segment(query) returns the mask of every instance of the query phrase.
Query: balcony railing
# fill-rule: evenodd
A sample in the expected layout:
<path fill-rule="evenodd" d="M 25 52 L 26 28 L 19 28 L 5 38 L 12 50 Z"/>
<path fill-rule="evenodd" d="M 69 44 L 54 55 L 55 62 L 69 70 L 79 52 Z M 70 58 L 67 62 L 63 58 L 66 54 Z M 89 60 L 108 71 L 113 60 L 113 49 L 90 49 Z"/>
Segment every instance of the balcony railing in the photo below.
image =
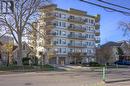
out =
<path fill-rule="evenodd" d="M 81 39 L 86 39 L 86 37 L 82 35 L 78 35 L 70 34 L 69 33 L 68 38 Z"/>
<path fill-rule="evenodd" d="M 100 31 L 99 29 L 94 31 L 97 33 L 101 32 Z"/>
<path fill-rule="evenodd" d="M 55 26 L 55 24 L 51 22 L 46 22 L 45 27 L 46 29 L 51 28 L 52 30 Z"/>
<path fill-rule="evenodd" d="M 71 47 L 83 47 L 81 48 L 86 47 L 88 46 L 86 44 L 78 43 L 69 43 L 68 46 Z"/>
<path fill-rule="evenodd" d="M 77 26 L 70 26 L 69 25 L 68 30 L 78 31 L 85 32 L 86 30 L 86 28 L 85 27 Z"/>
<path fill-rule="evenodd" d="M 81 46 L 82 48 L 82 44 L 80 43 L 69 43 L 68 46 Z"/>
<path fill-rule="evenodd" d="M 76 52 L 67 52 L 69 53 L 67 54 L 72 56 L 76 54 L 76 53 L 79 54 L 81 55 L 79 56 L 85 56 L 89 55 L 85 52 L 78 52 L 74 51 Z"/>
<path fill-rule="evenodd" d="M 50 32 L 51 33 L 46 33 L 46 35 L 51 36 L 55 36 L 57 34 L 53 32 L 52 33 Z"/>
<path fill-rule="evenodd" d="M 78 23 L 81 24 L 85 24 L 85 20 L 81 18 L 73 18 L 69 17 L 68 20 L 70 22 Z"/>
<path fill-rule="evenodd" d="M 100 32 L 95 32 L 95 36 L 100 36 Z"/>
<path fill-rule="evenodd" d="M 100 43 L 100 40 L 97 40 L 94 42 L 99 43 Z"/>
<path fill-rule="evenodd" d="M 41 17 L 45 20 L 44 21 L 52 20 L 56 18 L 54 14 L 50 13 L 45 13 L 47 14 Z"/>
<path fill-rule="evenodd" d="M 100 25 L 95 25 L 95 29 L 98 30 L 96 29 L 100 29 Z"/>

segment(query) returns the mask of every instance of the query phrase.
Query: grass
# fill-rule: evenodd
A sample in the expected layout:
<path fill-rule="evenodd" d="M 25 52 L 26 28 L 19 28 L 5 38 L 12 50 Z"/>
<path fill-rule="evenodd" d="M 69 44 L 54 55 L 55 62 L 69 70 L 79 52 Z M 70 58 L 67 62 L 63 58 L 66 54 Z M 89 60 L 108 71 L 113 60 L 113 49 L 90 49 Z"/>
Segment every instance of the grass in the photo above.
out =
<path fill-rule="evenodd" d="M 32 66 L 18 66 L 14 65 L 10 65 L 8 66 L 2 66 L 0 67 L 0 71 L 8 71 L 21 72 L 27 72 L 40 71 L 58 71 L 59 69 L 50 65 L 46 65 Z"/>

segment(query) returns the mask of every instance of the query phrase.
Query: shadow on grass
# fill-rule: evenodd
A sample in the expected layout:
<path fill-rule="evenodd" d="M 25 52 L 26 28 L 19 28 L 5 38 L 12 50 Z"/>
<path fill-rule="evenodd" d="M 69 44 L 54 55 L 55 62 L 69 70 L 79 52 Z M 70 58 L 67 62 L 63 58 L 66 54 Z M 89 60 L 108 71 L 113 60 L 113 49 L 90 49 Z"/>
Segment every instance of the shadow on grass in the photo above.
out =
<path fill-rule="evenodd" d="M 114 80 L 110 81 L 106 81 L 104 82 L 109 84 L 112 83 L 125 82 L 130 81 L 130 79 L 121 79 L 119 80 Z"/>

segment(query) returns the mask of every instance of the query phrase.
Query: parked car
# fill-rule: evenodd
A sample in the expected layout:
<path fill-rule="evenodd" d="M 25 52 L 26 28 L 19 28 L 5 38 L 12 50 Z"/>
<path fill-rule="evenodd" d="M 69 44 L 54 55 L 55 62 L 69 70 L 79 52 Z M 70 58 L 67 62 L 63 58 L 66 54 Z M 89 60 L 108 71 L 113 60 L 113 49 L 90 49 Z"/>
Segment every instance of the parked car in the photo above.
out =
<path fill-rule="evenodd" d="M 119 60 L 113 63 L 116 63 L 114 64 L 123 65 L 130 65 L 130 61 L 124 60 Z"/>

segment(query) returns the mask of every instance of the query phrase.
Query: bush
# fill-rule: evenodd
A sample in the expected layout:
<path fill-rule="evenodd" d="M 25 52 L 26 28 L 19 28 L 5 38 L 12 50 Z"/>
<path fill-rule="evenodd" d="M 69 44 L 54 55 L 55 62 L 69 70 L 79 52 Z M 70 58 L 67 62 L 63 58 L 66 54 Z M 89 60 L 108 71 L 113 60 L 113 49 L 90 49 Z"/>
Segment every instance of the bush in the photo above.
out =
<path fill-rule="evenodd" d="M 29 60 L 31 59 L 26 57 L 22 59 L 22 64 L 25 65 L 29 65 Z"/>
<path fill-rule="evenodd" d="M 55 67 L 51 66 L 52 65 L 44 64 L 46 65 L 41 65 L 41 69 L 46 71 L 55 70 Z"/>
<path fill-rule="evenodd" d="M 99 64 L 100 63 L 94 62 L 89 62 L 89 66 L 96 67 L 103 66 Z"/>
<path fill-rule="evenodd" d="M 46 64 L 47 65 L 43 65 L 42 67 L 47 68 L 55 68 L 53 66 Z"/>
<path fill-rule="evenodd" d="M 32 56 L 31 59 L 32 65 L 37 66 L 38 64 L 38 58 L 36 56 Z"/>
<path fill-rule="evenodd" d="M 89 66 L 89 63 L 82 63 L 82 66 Z"/>

